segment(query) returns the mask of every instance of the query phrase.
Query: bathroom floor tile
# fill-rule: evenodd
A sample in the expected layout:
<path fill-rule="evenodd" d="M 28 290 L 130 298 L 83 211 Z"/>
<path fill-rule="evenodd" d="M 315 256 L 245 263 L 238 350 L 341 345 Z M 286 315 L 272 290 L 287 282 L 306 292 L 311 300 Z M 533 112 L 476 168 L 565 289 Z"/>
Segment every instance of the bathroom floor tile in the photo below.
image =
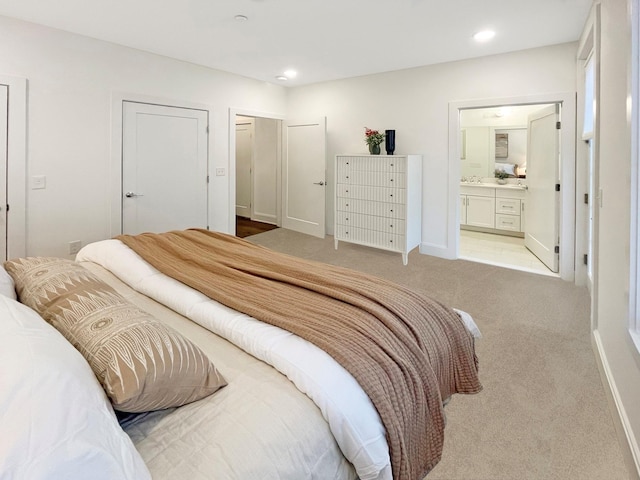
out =
<path fill-rule="evenodd" d="M 534 255 L 524 246 L 524 239 L 520 238 L 465 230 L 460 230 L 460 258 L 467 260 L 515 269 L 553 276 L 559 276 L 552 272 Z"/>

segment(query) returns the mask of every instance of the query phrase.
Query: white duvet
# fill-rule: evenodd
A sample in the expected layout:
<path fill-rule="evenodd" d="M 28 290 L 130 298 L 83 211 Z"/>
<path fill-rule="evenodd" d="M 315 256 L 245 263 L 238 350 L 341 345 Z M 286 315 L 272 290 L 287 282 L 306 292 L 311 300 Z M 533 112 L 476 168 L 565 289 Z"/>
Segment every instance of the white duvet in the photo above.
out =
<path fill-rule="evenodd" d="M 141 259 L 135 252 L 118 240 L 106 240 L 85 246 L 79 253 L 76 260 L 93 262 L 110 271 L 131 287 L 233 343 L 255 357 L 271 365 L 287 377 L 318 406 L 344 456 L 354 467 L 361 480 L 386 480 L 392 478 L 388 446 L 385 437 L 385 430 L 371 401 L 351 375 L 329 355 L 309 342 L 281 329 L 264 323 L 224 306 L 187 286 L 161 273 Z M 476 326 L 468 315 L 462 314 L 463 319 L 474 336 L 479 334 Z"/>

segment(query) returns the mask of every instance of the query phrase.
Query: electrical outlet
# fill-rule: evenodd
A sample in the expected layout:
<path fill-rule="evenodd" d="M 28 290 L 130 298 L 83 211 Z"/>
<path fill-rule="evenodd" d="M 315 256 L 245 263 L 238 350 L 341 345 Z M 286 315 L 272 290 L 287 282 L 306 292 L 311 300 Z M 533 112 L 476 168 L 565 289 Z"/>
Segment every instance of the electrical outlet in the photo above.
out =
<path fill-rule="evenodd" d="M 74 255 L 78 253 L 81 248 L 82 244 L 80 240 L 75 240 L 77 241 L 73 241 L 69 242 L 69 253 L 70 255 Z"/>
<path fill-rule="evenodd" d="M 225 168 L 216 168 L 216 176 L 224 176 L 225 174 Z"/>

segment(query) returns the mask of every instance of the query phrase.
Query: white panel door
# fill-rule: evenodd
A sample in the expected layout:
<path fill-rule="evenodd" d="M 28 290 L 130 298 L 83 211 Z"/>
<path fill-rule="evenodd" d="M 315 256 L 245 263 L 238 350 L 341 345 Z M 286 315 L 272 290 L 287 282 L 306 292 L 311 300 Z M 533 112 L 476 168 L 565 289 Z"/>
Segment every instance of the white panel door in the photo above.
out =
<path fill-rule="evenodd" d="M 7 261 L 7 212 L 6 208 L 8 203 L 7 198 L 7 163 L 8 141 L 8 85 L 0 85 L 0 258 Z"/>
<path fill-rule="evenodd" d="M 197 227 L 207 229 L 207 188 L 208 112 L 199 110 L 147 104 L 125 101 L 123 105 L 122 213 L 123 233 L 134 234 L 145 232 L 160 232 Z"/>
<path fill-rule="evenodd" d="M 252 218 L 252 183 L 253 125 L 250 123 L 236 125 L 236 215 L 248 218 Z"/>
<path fill-rule="evenodd" d="M 556 125 L 559 120 L 559 105 L 551 105 L 531 114 L 528 120 L 528 129 L 527 188 L 525 196 L 526 211 L 525 246 L 533 253 L 552 271 L 557 273 L 559 269 L 559 254 L 554 251 L 559 244 L 559 194 L 556 190 L 556 186 L 559 182 L 559 130 Z"/>
<path fill-rule="evenodd" d="M 283 227 L 318 237 L 325 238 L 326 170 L 326 117 L 319 120 L 311 122 L 287 123 L 285 130 L 285 152 L 283 164 Z"/>

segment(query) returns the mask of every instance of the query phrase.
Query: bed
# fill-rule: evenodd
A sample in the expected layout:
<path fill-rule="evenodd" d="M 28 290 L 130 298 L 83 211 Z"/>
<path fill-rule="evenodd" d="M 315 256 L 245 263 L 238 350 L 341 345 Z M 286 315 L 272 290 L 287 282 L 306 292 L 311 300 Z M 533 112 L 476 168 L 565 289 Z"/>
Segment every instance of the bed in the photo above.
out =
<path fill-rule="evenodd" d="M 358 283 L 370 280 L 357 273 L 296 260 L 223 234 L 193 230 L 113 239 L 91 244 L 82 249 L 74 262 L 57 259 L 19 259 L 5 264 L 21 300 L 48 320 L 38 327 L 49 329 L 48 322 L 60 329 L 67 341 L 81 351 L 96 374 L 103 419 L 110 419 L 114 437 L 107 463 L 125 465 L 124 471 L 107 478 L 202 479 L 304 478 L 361 479 L 421 478 L 440 458 L 444 425 L 443 406 L 453 393 L 476 393 L 481 389 L 473 343 L 479 332 L 469 316 L 433 302 L 428 309 L 436 318 L 426 330 L 451 329 L 445 346 L 421 345 L 429 352 L 417 367 L 396 361 L 411 381 L 409 387 L 385 383 L 377 377 L 386 376 L 383 369 L 370 378 L 328 345 L 323 350 L 313 342 L 323 343 L 297 324 L 313 325 L 315 309 L 321 329 L 332 330 L 330 317 L 345 317 L 355 324 L 349 309 L 341 305 L 335 315 L 327 312 L 325 304 L 306 299 L 310 291 L 334 291 L 341 278 Z M 181 400 L 156 404 L 146 393 L 122 399 L 120 388 L 129 381 L 122 368 L 136 368 L 138 360 L 129 358 L 114 373 L 86 352 L 99 343 L 92 335 L 81 344 L 89 325 L 78 330 L 78 318 L 97 328 L 134 306 L 142 312 L 144 325 L 156 320 L 176 334 L 189 349 L 189 365 L 199 365 L 198 388 L 175 382 L 189 391 Z M 377 390 L 403 404 L 402 392 L 408 388 L 410 404 L 421 405 L 395 419 Z M 204 276 L 215 267 L 193 270 L 197 258 L 206 257 L 211 249 L 218 251 L 222 272 L 215 280 Z M 402 443 L 405 424 L 420 421 L 429 427 L 424 436 L 436 441 Z M 275 314 L 270 304 L 287 303 L 294 324 L 284 329 Z M 423 393 L 422 370 L 426 364 L 432 365 L 434 387 Z M 262 282 L 279 277 L 275 291 L 268 291 Z M 381 297 L 386 290 L 380 279 L 372 279 Z M 330 337 L 333 343 L 344 337 L 352 339 L 353 332 Z M 26 464 L 26 457 L 12 465 L 16 472 Z M 411 327 L 409 337 L 420 338 L 419 328 Z M 310 286 L 317 267 L 320 286 Z M 0 447 L 1 458 L 16 452 Z M 108 315 L 92 305 L 113 309 Z M 94 469 L 90 458 L 81 468 Z M 413 457 L 430 457 L 413 465 Z M 398 310 L 414 300 L 399 302 Z M 451 356 L 463 359 L 449 364 Z M 166 250 L 156 250 L 160 240 Z M 75 278 L 84 290 L 78 293 Z M 163 256 L 165 263 L 154 264 Z M 292 276 L 283 280 L 284 271 Z"/>

